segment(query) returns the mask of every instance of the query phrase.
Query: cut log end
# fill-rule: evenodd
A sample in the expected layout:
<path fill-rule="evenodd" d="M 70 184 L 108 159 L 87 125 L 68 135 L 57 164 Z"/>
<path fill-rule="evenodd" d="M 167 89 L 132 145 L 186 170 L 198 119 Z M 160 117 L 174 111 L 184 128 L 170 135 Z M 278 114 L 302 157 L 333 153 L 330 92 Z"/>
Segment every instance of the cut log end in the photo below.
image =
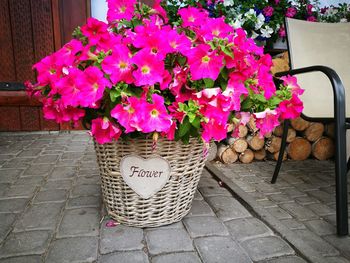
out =
<path fill-rule="evenodd" d="M 314 142 L 318 140 L 323 134 L 325 129 L 323 124 L 318 122 L 316 123 L 311 123 L 309 127 L 304 131 L 304 137 L 311 142 Z"/>
<path fill-rule="evenodd" d="M 291 126 L 297 131 L 303 131 L 309 127 L 310 124 L 311 123 L 305 120 L 300 117 L 299 117 L 295 119 L 292 119 L 291 122 Z"/>
<path fill-rule="evenodd" d="M 254 152 L 250 149 L 246 149 L 244 152 L 239 155 L 239 160 L 243 163 L 248 164 L 246 163 L 251 163 L 254 159 Z"/>
<path fill-rule="evenodd" d="M 266 150 L 263 148 L 257 151 L 254 151 L 254 159 L 260 161 L 264 160 L 266 157 Z"/>
<path fill-rule="evenodd" d="M 236 162 L 238 159 L 238 154 L 230 147 L 222 144 L 218 147 L 217 156 L 217 157 L 222 163 L 229 164 Z"/>
<path fill-rule="evenodd" d="M 335 146 L 333 140 L 327 137 L 322 137 L 314 143 L 313 142 L 312 149 L 312 154 L 316 159 L 321 160 L 325 160 L 329 159 L 333 157 L 335 152 Z"/>
<path fill-rule="evenodd" d="M 298 137 L 289 144 L 287 152 L 288 152 L 288 156 L 293 160 L 305 160 L 310 156 L 311 152 L 311 145 L 309 141 L 304 138 L 302 138 Z"/>
<path fill-rule="evenodd" d="M 242 138 L 240 138 L 236 140 L 235 141 L 231 146 L 234 150 L 235 151 L 238 153 L 242 153 L 243 152 L 248 148 L 248 144 L 246 140 Z"/>
<path fill-rule="evenodd" d="M 259 135 L 255 135 L 253 136 L 251 135 L 247 137 L 247 142 L 248 144 L 251 149 L 256 151 L 261 149 L 263 148 L 265 143 L 264 138 L 260 138 L 260 136 Z"/>
<path fill-rule="evenodd" d="M 270 152 L 270 153 L 274 153 L 280 150 L 281 146 L 282 139 L 281 138 L 276 136 L 272 136 L 268 141 L 267 143 L 266 150 Z"/>

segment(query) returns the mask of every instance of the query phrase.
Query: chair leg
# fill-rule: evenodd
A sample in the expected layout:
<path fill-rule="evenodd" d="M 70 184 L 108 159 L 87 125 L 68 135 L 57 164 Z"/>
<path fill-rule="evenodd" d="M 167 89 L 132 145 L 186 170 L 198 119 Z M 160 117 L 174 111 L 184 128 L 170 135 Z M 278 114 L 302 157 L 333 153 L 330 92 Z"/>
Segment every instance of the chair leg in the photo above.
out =
<path fill-rule="evenodd" d="M 347 174 L 346 151 L 346 130 L 339 121 L 336 121 L 336 161 L 335 165 L 336 181 L 336 212 L 337 230 L 337 235 L 342 236 L 348 235 L 348 217 L 347 186 Z"/>
<path fill-rule="evenodd" d="M 285 149 L 286 147 L 286 143 L 288 131 L 289 125 L 289 120 L 285 120 L 284 123 L 282 138 L 281 146 L 277 162 L 274 172 L 271 182 L 272 184 L 276 183 L 277 179 L 281 166 Z"/>

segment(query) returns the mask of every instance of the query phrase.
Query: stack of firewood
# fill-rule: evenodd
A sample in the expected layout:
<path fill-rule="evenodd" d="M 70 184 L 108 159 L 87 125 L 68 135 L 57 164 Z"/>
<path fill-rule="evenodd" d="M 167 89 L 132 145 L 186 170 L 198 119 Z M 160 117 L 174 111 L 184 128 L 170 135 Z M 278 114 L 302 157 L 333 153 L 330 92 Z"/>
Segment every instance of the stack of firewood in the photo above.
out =
<path fill-rule="evenodd" d="M 212 146 L 210 152 L 211 160 L 215 159 L 227 164 L 233 163 L 239 161 L 243 163 L 250 163 L 256 160 L 260 161 L 265 160 L 277 160 L 278 158 L 281 145 L 283 129 L 282 125 L 276 127 L 273 133 L 269 134 L 262 138 L 258 135 L 254 124 L 252 121 L 246 126 L 240 126 L 239 133 L 237 138 L 229 138 L 222 142 Z M 286 150 L 284 154 L 284 161 L 288 158 L 295 160 L 304 160 L 310 157 L 313 157 L 319 160 L 326 160 L 334 156 L 334 144 L 333 140 L 334 134 L 334 124 L 325 124 L 317 122 L 309 122 L 300 118 L 291 121 L 291 126 L 288 130 Z"/>

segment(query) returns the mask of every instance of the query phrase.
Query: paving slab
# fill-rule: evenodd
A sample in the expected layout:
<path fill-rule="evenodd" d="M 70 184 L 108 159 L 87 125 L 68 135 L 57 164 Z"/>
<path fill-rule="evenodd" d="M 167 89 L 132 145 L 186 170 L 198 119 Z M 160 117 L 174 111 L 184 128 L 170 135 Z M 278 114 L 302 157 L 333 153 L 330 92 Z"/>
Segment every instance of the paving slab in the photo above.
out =
<path fill-rule="evenodd" d="M 142 251 L 134 251 L 130 252 L 121 252 L 113 253 L 105 255 L 102 255 L 98 261 L 100 263 L 114 263 L 118 262 L 123 263 L 148 263 L 150 262 L 146 254 Z"/>
<path fill-rule="evenodd" d="M 252 216 L 244 206 L 239 203 L 236 199 L 231 196 L 232 197 L 221 196 L 217 196 L 215 197 L 211 197 L 207 199 L 209 204 L 213 207 L 214 211 L 217 215 L 218 217 L 224 221 L 232 220 L 233 219 L 250 217 Z"/>
<path fill-rule="evenodd" d="M 247 239 L 255 238 L 265 236 L 269 236 L 273 235 L 273 233 L 271 229 L 258 219 L 253 217 L 250 218 L 236 219 L 224 222 L 229 231 L 233 239 L 240 241 L 243 241 Z"/>
<path fill-rule="evenodd" d="M 27 232 L 15 233 L 11 233 L 0 248 L 0 258 L 4 258 L 13 256 L 32 255 L 40 255 L 44 253 L 49 245 L 49 240 L 51 237 L 51 233 L 48 231 L 25 231 Z"/>
<path fill-rule="evenodd" d="M 45 262 L 50 263 L 59 263 L 82 262 L 92 262 L 96 261 L 97 257 L 98 245 L 98 239 L 95 237 L 76 237 L 70 238 L 58 239 L 54 241 L 51 246 L 46 259 Z"/>
<path fill-rule="evenodd" d="M 229 235 L 229 233 L 225 226 L 217 217 L 211 216 L 207 216 L 203 217 L 189 217 L 184 219 L 183 221 L 186 228 L 191 237 L 194 238 L 207 236 L 211 236 L 215 235 L 216 236 L 220 235 L 225 236 Z"/>
<path fill-rule="evenodd" d="M 223 262 L 221 263 L 228 262 L 232 262 L 233 259 L 236 262 L 244 262 L 248 263 L 252 261 L 241 247 L 229 237 L 204 237 L 202 238 L 198 238 L 194 240 L 195 246 L 203 262 L 210 263 Z"/>
<path fill-rule="evenodd" d="M 14 231 L 19 232 L 17 231 L 32 230 L 54 230 L 56 227 L 60 218 L 61 211 L 64 204 L 36 204 L 29 207 L 25 213 L 17 220 Z"/>
<path fill-rule="evenodd" d="M 10 231 L 13 224 L 16 218 L 16 215 L 12 213 L 0 213 L 0 243 L 2 242 Z"/>
<path fill-rule="evenodd" d="M 173 253 L 162 255 L 156 256 L 152 258 L 152 263 L 201 263 L 201 261 L 197 253 L 191 252 L 185 252 L 181 253 Z"/>
<path fill-rule="evenodd" d="M 58 230 L 57 237 L 61 238 L 63 237 L 86 236 L 97 236 L 99 233 L 99 224 L 100 218 L 99 214 L 98 209 L 94 208 L 79 208 L 73 209 L 65 210 L 62 221 L 60 225 Z"/>
<path fill-rule="evenodd" d="M 103 254 L 120 251 L 137 250 L 141 250 L 144 246 L 143 242 L 144 236 L 143 232 L 141 228 L 130 227 L 122 225 L 120 225 L 113 227 L 106 227 L 106 221 L 104 221 L 102 227 L 101 231 L 100 252 Z"/>
<path fill-rule="evenodd" d="M 146 240 L 149 252 L 151 255 L 155 255 L 163 253 L 180 252 L 190 251 L 194 251 L 194 248 L 192 244 L 192 241 L 189 235 L 185 230 L 179 229 L 163 229 L 159 230 L 155 229 L 156 230 L 150 230 L 146 232 Z"/>
<path fill-rule="evenodd" d="M 288 255 L 293 255 L 295 252 L 285 241 L 280 238 L 276 236 L 269 236 L 265 237 L 260 237 L 246 240 L 241 243 L 241 245 L 248 253 L 251 258 L 255 261 L 259 261 L 271 258 Z"/>

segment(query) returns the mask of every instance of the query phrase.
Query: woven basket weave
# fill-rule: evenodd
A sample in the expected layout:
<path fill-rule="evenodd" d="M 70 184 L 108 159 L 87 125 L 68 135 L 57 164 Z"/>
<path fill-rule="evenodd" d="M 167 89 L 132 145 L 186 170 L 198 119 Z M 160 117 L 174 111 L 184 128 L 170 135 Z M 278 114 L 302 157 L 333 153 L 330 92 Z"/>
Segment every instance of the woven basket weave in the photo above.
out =
<path fill-rule="evenodd" d="M 156 147 L 152 152 L 152 139 L 145 139 L 119 140 L 115 142 L 102 145 L 95 142 L 95 146 L 102 182 L 102 190 L 104 201 L 109 215 L 115 220 L 120 223 L 132 226 L 141 227 L 154 227 L 173 223 L 179 221 L 189 212 L 192 202 L 204 165 L 205 159 L 203 155 L 203 144 L 199 143 L 197 139 L 191 139 L 189 144 L 185 144 L 160 138 L 157 143 Z M 120 173 L 120 160 L 125 156 L 131 154 L 135 154 L 147 159 L 152 156 L 159 156 L 164 158 L 170 163 L 171 171 L 170 177 L 168 181 L 162 189 L 150 198 L 144 199 L 134 192 L 124 181 Z"/>

